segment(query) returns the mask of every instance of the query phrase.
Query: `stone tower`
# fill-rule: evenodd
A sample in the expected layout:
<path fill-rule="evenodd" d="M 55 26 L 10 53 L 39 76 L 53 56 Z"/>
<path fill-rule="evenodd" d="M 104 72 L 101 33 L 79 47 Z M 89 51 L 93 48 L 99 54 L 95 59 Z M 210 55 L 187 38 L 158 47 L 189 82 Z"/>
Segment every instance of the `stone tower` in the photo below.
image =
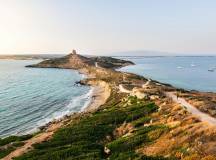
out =
<path fill-rule="evenodd" d="M 76 55 L 77 54 L 76 50 L 73 49 L 72 52 L 73 55 Z"/>

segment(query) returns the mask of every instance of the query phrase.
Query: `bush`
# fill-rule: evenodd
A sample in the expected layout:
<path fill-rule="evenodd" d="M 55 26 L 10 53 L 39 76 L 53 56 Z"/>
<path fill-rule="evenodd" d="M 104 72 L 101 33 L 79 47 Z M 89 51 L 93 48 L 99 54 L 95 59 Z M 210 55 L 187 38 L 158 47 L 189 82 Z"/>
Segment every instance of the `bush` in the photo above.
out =
<path fill-rule="evenodd" d="M 8 149 L 0 149 L 0 158 L 3 158 L 4 157 L 14 150 L 15 150 L 15 148 L 11 146 L 11 147 L 6 148 Z"/>
<path fill-rule="evenodd" d="M 22 136 L 10 136 L 3 139 L 0 139 L 0 146 L 2 146 L 8 144 L 12 142 L 19 141 L 23 141 L 31 138 L 33 136 L 31 135 L 24 135 Z"/>
<path fill-rule="evenodd" d="M 142 117 L 138 119 L 137 120 L 132 122 L 132 123 L 134 127 L 138 127 L 142 126 L 146 123 L 149 123 L 151 119 L 150 117 Z"/>
<path fill-rule="evenodd" d="M 128 97 L 131 102 L 130 106 L 124 104 L 128 102 L 122 102 L 114 103 L 116 100 L 109 99 L 113 102 L 108 106 L 104 106 L 103 109 L 74 121 L 66 127 L 60 129 L 56 132 L 51 140 L 38 144 L 34 145 L 35 149 L 28 153 L 15 159 L 20 160 L 29 160 L 27 159 L 35 160 L 39 159 L 41 160 L 45 160 L 49 159 L 54 160 L 60 160 L 65 159 L 69 160 L 88 159 L 104 159 L 108 158 L 113 159 L 146 159 L 146 158 L 150 159 L 150 157 L 146 157 L 135 153 L 135 149 L 141 145 L 150 141 L 149 140 L 147 133 L 155 129 L 159 128 L 158 126 L 148 127 L 143 127 L 137 128 L 136 132 L 132 135 L 127 137 L 121 137 L 111 142 L 107 142 L 106 138 L 108 135 L 112 137 L 115 129 L 121 125 L 126 122 L 131 122 L 135 127 L 139 127 L 140 125 L 149 121 L 150 119 L 149 114 L 157 110 L 157 105 L 156 107 L 154 103 L 150 103 L 139 100 L 135 97 Z M 105 155 L 104 150 L 105 145 L 111 150 L 111 155 Z"/>

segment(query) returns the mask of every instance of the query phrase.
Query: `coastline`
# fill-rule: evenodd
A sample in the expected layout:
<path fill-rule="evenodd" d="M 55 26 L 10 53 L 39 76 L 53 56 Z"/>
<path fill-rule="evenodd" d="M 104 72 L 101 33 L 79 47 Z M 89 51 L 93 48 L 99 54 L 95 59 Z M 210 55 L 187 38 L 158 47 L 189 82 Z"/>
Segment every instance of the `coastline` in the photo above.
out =
<path fill-rule="evenodd" d="M 83 109 L 83 112 L 92 112 L 98 109 L 101 105 L 105 104 L 111 93 L 111 90 L 109 86 L 106 82 L 102 81 L 95 81 L 97 82 L 93 82 L 87 83 L 93 87 L 93 91 L 92 93 L 90 102 L 88 106 Z"/>
<path fill-rule="evenodd" d="M 1 160 L 10 160 L 14 158 L 14 157 L 18 157 L 29 151 L 33 149 L 32 145 L 46 141 L 53 137 L 52 136 L 58 129 L 67 125 L 70 121 L 74 117 L 81 115 L 90 113 L 96 111 L 101 105 L 105 104 L 111 93 L 111 90 L 109 86 L 106 82 L 102 81 L 93 81 L 85 85 L 90 85 L 92 88 L 92 92 L 91 96 L 90 101 L 86 107 L 80 110 L 82 111 L 78 112 L 75 112 L 69 115 L 66 115 L 59 119 L 55 119 L 44 125 L 40 127 L 39 126 L 39 131 L 37 130 L 33 133 L 30 134 L 35 134 L 37 135 L 25 141 L 25 144 L 22 146 L 13 151 Z M 81 72 L 87 77 L 91 76 L 85 72 Z"/>
<path fill-rule="evenodd" d="M 95 80 L 90 80 L 90 81 L 82 83 L 81 85 L 88 85 L 93 88 L 89 90 L 93 93 L 90 94 L 90 100 L 88 101 L 86 106 L 84 105 L 79 112 L 75 112 L 68 114 L 70 115 L 65 115 L 62 117 L 58 119 L 55 119 L 41 126 L 34 131 L 29 134 L 34 134 L 42 131 L 42 132 L 46 131 L 45 132 L 55 131 L 54 132 L 58 129 L 62 127 L 66 120 L 67 122 L 69 118 L 70 120 L 72 115 L 73 116 L 77 114 L 81 114 L 90 113 L 95 111 L 101 106 L 104 104 L 105 104 L 111 93 L 111 90 L 108 83 L 104 81 L 99 80 L 93 81 Z M 84 69 L 79 69 L 78 72 L 83 75 L 83 80 L 94 78 L 95 78 L 95 75 L 91 73 Z M 156 82 L 157 82 L 158 85 L 171 87 L 181 91 L 191 92 L 193 91 L 189 91 L 182 88 L 178 88 L 167 83 L 163 83 L 156 80 L 151 79 L 151 81 Z M 126 90 L 120 83 L 120 92 L 131 93 L 131 91 L 130 90 Z M 196 91 L 194 92 L 203 93 L 211 93 L 215 94 L 212 92 L 206 92 Z M 120 71 L 122 73 L 126 73 L 128 72 L 124 72 Z M 149 78 L 148 81 L 145 83 L 149 82 Z M 203 114 L 205 113 L 204 111 Z M 62 123 L 63 121 L 63 125 Z"/>
<path fill-rule="evenodd" d="M 20 156 L 31 150 L 33 151 L 28 154 L 37 153 L 40 158 L 40 153 L 37 147 L 33 145 L 37 143 L 46 150 L 46 144 L 51 152 L 52 148 L 48 145 L 58 144 L 55 148 L 68 144 L 77 146 L 77 142 L 86 140 L 85 144 L 89 150 L 91 144 L 98 144 L 99 153 L 103 153 L 105 158 L 116 154 L 115 153 L 127 155 L 127 153 L 118 149 L 126 147 L 132 143 L 129 148 L 133 147 L 132 154 L 139 155 L 171 157 L 174 156 L 178 158 L 186 157 L 194 154 L 198 154 L 202 157 L 216 153 L 213 146 L 216 146 L 216 141 L 212 141 L 212 137 L 216 136 L 216 128 L 201 121 L 195 116 L 187 111 L 182 105 L 171 100 L 171 98 L 165 96 L 165 92 L 173 91 L 181 93 L 180 97 L 186 94 L 192 97 L 194 92 L 186 91 L 182 89 L 176 88 L 170 85 L 163 84 L 153 80 L 149 80 L 141 76 L 135 74 L 120 72 L 104 68 L 96 67 L 85 67 L 81 69 L 77 69 L 80 73 L 85 75 L 86 77 L 78 83 L 82 85 L 88 85 L 92 87 L 92 92 L 90 101 L 86 107 L 79 112 L 66 116 L 61 119 L 51 122 L 42 128 L 40 133 L 25 141 L 24 145 L 17 148 L 2 160 L 8 160 Z M 121 92 L 124 87 L 134 94 L 130 94 Z M 180 151 L 175 149 L 184 146 L 185 146 L 186 153 Z M 85 147 L 80 154 L 86 155 Z M 205 152 L 201 152 L 203 147 L 208 148 Z M 150 143 L 143 137 L 150 137 Z M 64 140 L 62 145 L 58 140 Z M 133 143 L 135 139 L 140 143 Z M 125 143 L 118 144 L 119 140 Z M 68 150 L 61 149 L 66 153 Z M 60 64 L 59 68 L 63 68 Z"/>
<path fill-rule="evenodd" d="M 54 124 L 61 123 L 59 122 L 64 121 L 75 114 L 92 112 L 99 108 L 100 106 L 104 104 L 109 97 L 110 93 L 109 85 L 103 81 L 93 82 L 93 81 L 87 84 L 79 84 L 82 85 L 86 85 L 91 87 L 90 90 L 83 96 L 88 96 L 89 98 L 89 99 L 82 107 L 81 105 L 80 111 L 74 112 L 69 113 L 64 115 L 55 117 L 40 125 L 30 130 L 26 131 L 22 133 L 18 133 L 13 135 L 9 135 L 2 138 L 6 138 L 12 136 L 20 136 L 24 135 L 37 134 L 41 132 L 45 131 L 51 126 Z M 90 78 L 94 78 L 94 75 L 88 72 L 84 69 L 78 69 L 80 70 L 73 69 L 76 71 L 82 76 L 82 79 L 78 82 L 76 83 L 81 83 L 79 82 Z"/>

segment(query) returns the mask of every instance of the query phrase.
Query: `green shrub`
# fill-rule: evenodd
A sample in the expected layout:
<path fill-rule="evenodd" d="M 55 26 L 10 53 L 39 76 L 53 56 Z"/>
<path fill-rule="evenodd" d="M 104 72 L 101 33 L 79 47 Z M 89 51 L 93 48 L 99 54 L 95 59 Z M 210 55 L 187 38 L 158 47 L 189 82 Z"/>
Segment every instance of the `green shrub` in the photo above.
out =
<path fill-rule="evenodd" d="M 19 141 L 23 141 L 31 138 L 33 136 L 31 135 L 24 135 L 22 136 L 10 136 L 3 139 L 0 139 L 0 146 L 2 146 L 8 144 L 12 142 Z"/>
<path fill-rule="evenodd" d="M 138 119 L 137 120 L 132 122 L 132 123 L 134 127 L 138 127 L 142 126 L 146 123 L 149 123 L 151 119 L 151 117 L 142 117 Z"/>
<path fill-rule="evenodd" d="M 0 149 L 0 158 L 2 158 L 9 154 L 10 153 L 14 150 L 15 150 L 15 148 L 11 146 L 11 147 L 6 148 L 8 149 Z"/>
<path fill-rule="evenodd" d="M 109 106 L 105 106 L 101 109 L 94 113 L 90 115 L 82 117 L 83 118 L 72 123 L 66 127 L 60 129 L 56 132 L 51 140 L 38 144 L 33 145 L 35 149 L 15 159 L 18 160 L 62 160 L 64 159 L 69 160 L 84 160 L 82 159 L 95 160 L 106 159 L 106 158 L 123 160 L 124 159 L 151 159 L 151 157 L 148 157 L 135 153 L 136 148 L 144 144 L 149 142 L 148 133 L 153 130 L 160 128 L 162 126 L 140 127 L 143 123 L 147 123 L 150 119 L 149 114 L 157 110 L 157 106 L 153 103 L 146 102 L 135 97 L 129 97 L 130 105 L 124 105 L 128 102 L 119 102 L 115 104 L 116 100 L 109 99 Z M 110 142 L 107 142 L 106 138 L 108 135 L 112 137 L 114 130 L 126 122 L 131 122 L 134 127 L 138 127 L 132 135 L 127 137 L 121 137 Z M 104 146 L 107 146 L 111 151 L 111 155 L 105 155 L 104 150 Z M 114 95 L 112 98 L 116 98 Z"/>

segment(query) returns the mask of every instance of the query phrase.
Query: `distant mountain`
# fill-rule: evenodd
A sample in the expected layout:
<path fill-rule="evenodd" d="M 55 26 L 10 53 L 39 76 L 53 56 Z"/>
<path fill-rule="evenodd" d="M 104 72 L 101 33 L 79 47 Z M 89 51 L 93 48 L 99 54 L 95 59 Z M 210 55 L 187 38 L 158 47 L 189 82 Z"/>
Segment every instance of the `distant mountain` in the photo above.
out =
<path fill-rule="evenodd" d="M 38 59 L 47 59 L 58 58 L 64 56 L 61 54 L 31 54 L 27 55 L 0 55 L 0 59 L 8 59 L 23 60 Z"/>
<path fill-rule="evenodd" d="M 115 57 L 122 56 L 126 56 L 128 57 L 133 56 L 131 57 L 141 56 L 145 57 L 145 56 L 149 57 L 153 56 L 151 57 L 163 56 L 161 57 L 165 56 L 169 56 L 184 57 L 196 57 L 211 56 L 209 57 L 215 56 L 215 53 L 198 53 L 190 52 L 192 53 L 182 52 L 183 53 L 179 52 L 178 53 L 176 52 L 171 52 L 159 51 L 143 50 L 136 50 L 132 51 L 126 51 L 116 52 L 108 53 L 107 55 Z"/>

